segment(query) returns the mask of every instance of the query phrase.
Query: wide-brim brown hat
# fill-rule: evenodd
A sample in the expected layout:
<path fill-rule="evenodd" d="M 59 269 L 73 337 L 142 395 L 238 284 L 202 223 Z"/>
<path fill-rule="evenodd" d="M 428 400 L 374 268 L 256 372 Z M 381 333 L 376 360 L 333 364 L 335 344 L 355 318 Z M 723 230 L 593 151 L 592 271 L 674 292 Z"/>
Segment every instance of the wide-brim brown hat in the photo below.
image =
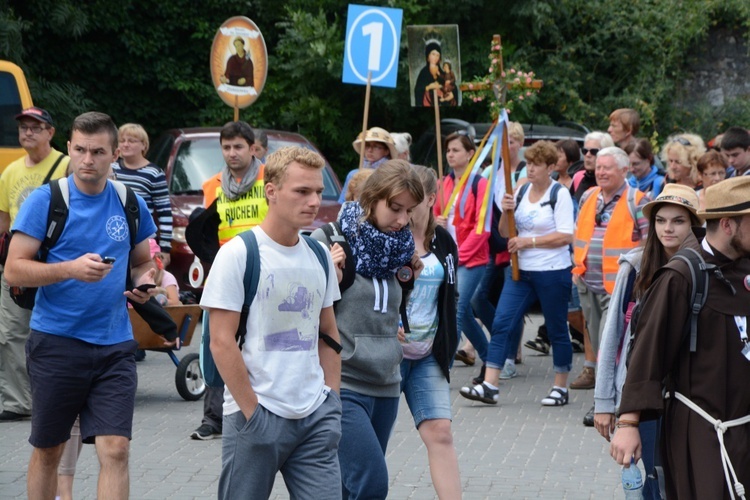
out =
<path fill-rule="evenodd" d="M 378 127 L 374 127 L 367 130 L 365 137 L 365 142 L 380 142 L 384 144 L 388 147 L 390 154 L 390 158 L 394 159 L 398 158 L 398 152 L 395 145 L 395 142 L 389 132 L 382 128 Z M 355 151 L 359 154 L 360 152 L 360 147 L 362 139 L 362 133 L 360 133 L 357 138 L 352 144 Z"/>
<path fill-rule="evenodd" d="M 702 225 L 702 219 L 698 211 L 700 205 L 698 196 L 694 189 L 684 185 L 676 184 L 666 184 L 664 188 L 657 198 L 643 206 L 643 213 L 645 217 L 650 219 L 652 210 L 657 206 L 663 204 L 671 204 L 681 206 L 688 210 L 697 222 Z"/>
<path fill-rule="evenodd" d="M 741 176 L 724 180 L 705 189 L 704 200 L 705 204 L 705 208 L 697 213 L 705 219 L 713 219 L 746 215 L 750 215 L 750 176 Z"/>

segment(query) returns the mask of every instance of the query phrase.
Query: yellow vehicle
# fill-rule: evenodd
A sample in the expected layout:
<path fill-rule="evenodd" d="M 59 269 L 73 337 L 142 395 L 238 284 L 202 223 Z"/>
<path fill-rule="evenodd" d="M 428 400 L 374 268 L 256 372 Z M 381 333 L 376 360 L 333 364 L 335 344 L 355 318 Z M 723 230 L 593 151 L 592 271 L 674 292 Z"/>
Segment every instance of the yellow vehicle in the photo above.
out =
<path fill-rule="evenodd" d="M 20 147 L 18 139 L 18 126 L 15 116 L 23 110 L 33 105 L 32 98 L 22 69 L 13 63 L 8 61 L 0 60 L 0 173 L 6 168 L 8 164 L 25 154 L 24 149 Z"/>

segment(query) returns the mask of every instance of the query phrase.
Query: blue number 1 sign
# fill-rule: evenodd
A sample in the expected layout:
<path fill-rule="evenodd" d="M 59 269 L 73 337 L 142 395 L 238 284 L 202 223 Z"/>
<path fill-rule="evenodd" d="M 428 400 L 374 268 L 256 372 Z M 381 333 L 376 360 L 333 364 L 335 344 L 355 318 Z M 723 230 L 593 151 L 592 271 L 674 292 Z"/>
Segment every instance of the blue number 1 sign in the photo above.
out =
<path fill-rule="evenodd" d="M 348 10 L 343 75 L 342 82 L 347 83 L 367 85 L 368 73 L 371 73 L 371 85 L 385 87 L 396 87 L 399 51 L 401 34 L 402 9 L 373 7 L 350 4 Z"/>

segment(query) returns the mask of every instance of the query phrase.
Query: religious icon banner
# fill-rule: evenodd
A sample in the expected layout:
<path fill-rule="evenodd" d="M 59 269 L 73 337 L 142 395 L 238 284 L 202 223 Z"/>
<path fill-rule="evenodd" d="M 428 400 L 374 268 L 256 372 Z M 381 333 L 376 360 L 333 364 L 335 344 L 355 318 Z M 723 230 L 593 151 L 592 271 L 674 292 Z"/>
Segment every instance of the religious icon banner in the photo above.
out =
<path fill-rule="evenodd" d="M 236 16 L 225 21 L 217 31 L 213 41 L 210 58 L 210 68 L 213 85 L 222 100 L 231 107 L 246 108 L 256 101 L 263 89 L 267 77 L 268 65 L 268 58 L 266 45 L 260 30 L 254 22 L 245 16 Z"/>
<path fill-rule="evenodd" d="M 457 25 L 423 25 L 423 26 L 407 26 L 408 59 L 411 97 L 411 105 L 417 107 L 432 107 L 434 95 L 433 90 L 437 90 L 438 105 L 443 106 L 457 106 L 461 104 L 461 94 L 460 90 L 461 74 L 459 34 Z"/>

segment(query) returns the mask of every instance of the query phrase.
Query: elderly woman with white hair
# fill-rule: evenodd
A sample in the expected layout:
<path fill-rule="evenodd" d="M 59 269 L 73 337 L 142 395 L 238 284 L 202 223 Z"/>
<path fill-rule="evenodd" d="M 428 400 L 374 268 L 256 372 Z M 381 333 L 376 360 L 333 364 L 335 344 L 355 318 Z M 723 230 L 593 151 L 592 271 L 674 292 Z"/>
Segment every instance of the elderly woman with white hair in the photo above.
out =
<path fill-rule="evenodd" d="M 411 162 L 410 147 L 412 143 L 412 137 L 410 133 L 406 132 L 395 132 L 390 134 L 395 143 L 395 147 L 397 152 L 397 159 L 402 159 Z"/>

